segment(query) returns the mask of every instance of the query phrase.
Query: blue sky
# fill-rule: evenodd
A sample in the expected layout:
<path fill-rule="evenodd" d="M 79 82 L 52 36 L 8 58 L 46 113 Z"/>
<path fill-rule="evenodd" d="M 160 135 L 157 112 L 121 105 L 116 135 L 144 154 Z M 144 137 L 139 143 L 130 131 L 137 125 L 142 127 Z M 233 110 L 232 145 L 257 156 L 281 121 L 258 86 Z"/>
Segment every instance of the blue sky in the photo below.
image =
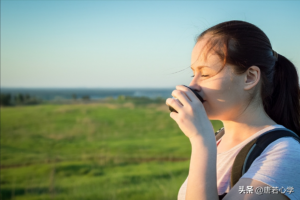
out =
<path fill-rule="evenodd" d="M 196 36 L 206 29 L 220 22 L 231 20 L 243 20 L 255 24 L 265 32 L 271 41 L 274 50 L 290 59 L 300 69 L 300 23 L 300 1 L 57 1 L 1 1 L 1 87 L 69 87 L 104 88 L 111 87 L 115 88 L 142 87 L 161 88 L 174 87 L 180 84 L 190 84 L 192 72 L 189 68 L 191 52 L 194 45 Z"/>

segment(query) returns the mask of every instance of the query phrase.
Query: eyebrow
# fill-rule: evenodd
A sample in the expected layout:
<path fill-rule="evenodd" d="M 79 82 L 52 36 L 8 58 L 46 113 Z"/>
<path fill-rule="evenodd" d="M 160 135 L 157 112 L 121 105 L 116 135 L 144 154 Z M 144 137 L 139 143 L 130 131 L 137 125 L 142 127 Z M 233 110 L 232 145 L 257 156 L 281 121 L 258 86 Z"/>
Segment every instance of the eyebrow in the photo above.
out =
<path fill-rule="evenodd" d="M 209 67 L 207 66 L 198 66 L 195 68 L 199 70 L 205 67 Z M 192 67 L 191 65 L 191 69 L 194 70 Z"/>

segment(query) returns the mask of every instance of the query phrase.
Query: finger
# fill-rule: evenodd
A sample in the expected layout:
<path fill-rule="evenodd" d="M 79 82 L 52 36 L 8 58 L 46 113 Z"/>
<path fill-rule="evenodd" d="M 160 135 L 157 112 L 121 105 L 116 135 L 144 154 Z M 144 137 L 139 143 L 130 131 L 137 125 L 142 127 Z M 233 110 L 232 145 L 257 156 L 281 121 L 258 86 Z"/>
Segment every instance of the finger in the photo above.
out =
<path fill-rule="evenodd" d="M 171 111 L 170 116 L 173 120 L 177 122 L 177 119 L 178 113 L 172 112 Z"/>
<path fill-rule="evenodd" d="M 180 102 L 182 105 L 189 105 L 191 102 L 187 96 L 186 95 L 184 91 L 179 90 L 175 90 L 172 92 L 172 96 L 176 97 Z"/>
<path fill-rule="evenodd" d="M 184 90 L 187 96 L 191 101 L 192 102 L 198 102 L 200 100 L 194 93 L 190 88 L 184 85 L 178 85 L 177 87 L 176 85 L 176 89 L 178 86 L 178 90 L 180 88 L 181 90 L 182 88 L 183 92 Z"/>
<path fill-rule="evenodd" d="M 177 99 L 169 98 L 166 100 L 166 105 L 173 107 L 177 112 L 182 109 L 182 105 Z"/>
<path fill-rule="evenodd" d="M 181 85 L 177 85 L 176 88 L 178 90 L 184 91 L 184 93 L 190 101 L 191 101 L 191 100 L 187 94 L 185 93 L 190 91 L 189 88 L 185 87 L 187 86 Z"/>
<path fill-rule="evenodd" d="M 198 98 L 190 88 L 184 85 L 179 85 L 175 87 L 178 89 L 184 91 L 185 95 L 186 95 L 190 102 L 196 102 L 200 100 Z"/>

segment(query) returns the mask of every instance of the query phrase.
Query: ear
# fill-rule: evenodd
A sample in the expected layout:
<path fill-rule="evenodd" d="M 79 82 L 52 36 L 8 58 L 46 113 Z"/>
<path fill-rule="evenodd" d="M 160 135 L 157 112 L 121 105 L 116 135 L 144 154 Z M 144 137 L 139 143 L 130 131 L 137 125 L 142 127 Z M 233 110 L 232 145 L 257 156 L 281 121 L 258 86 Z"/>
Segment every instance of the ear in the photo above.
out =
<path fill-rule="evenodd" d="M 256 66 L 251 66 L 251 68 L 250 66 L 246 72 L 245 79 L 244 89 L 247 90 L 249 90 L 256 86 L 258 83 L 259 82 L 261 73 L 260 72 L 260 68 Z"/>

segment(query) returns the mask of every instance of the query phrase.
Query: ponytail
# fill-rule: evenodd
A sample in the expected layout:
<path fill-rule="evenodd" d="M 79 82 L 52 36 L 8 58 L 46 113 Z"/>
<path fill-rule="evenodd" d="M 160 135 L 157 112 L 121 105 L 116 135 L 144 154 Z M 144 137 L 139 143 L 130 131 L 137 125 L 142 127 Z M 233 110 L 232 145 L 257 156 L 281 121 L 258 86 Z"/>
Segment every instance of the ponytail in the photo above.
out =
<path fill-rule="evenodd" d="M 266 112 L 276 123 L 280 124 L 293 131 L 300 137 L 300 97 L 299 78 L 295 66 L 286 58 L 278 53 L 278 59 L 275 63 L 275 71 L 273 79 L 273 83 L 272 94 L 267 98 L 263 99 L 264 108 Z M 268 88 L 265 89 L 268 90 Z"/>

